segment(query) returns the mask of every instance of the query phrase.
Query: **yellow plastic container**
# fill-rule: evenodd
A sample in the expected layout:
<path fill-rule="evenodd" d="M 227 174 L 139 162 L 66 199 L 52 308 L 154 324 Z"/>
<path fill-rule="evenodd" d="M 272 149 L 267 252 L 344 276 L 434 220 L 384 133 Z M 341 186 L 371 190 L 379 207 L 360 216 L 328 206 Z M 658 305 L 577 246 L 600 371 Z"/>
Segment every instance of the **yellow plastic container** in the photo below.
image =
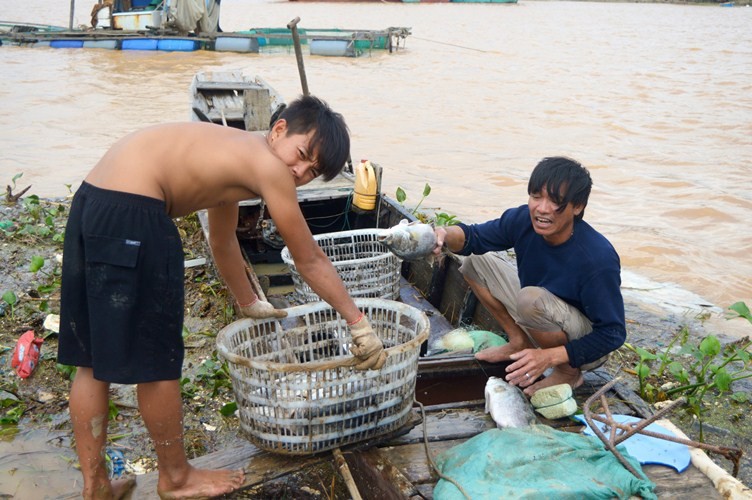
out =
<path fill-rule="evenodd" d="M 376 195 L 377 191 L 377 181 L 375 171 L 369 160 L 363 160 L 355 167 L 355 191 L 353 199 L 353 205 L 363 210 L 371 210 L 375 208 Z"/>

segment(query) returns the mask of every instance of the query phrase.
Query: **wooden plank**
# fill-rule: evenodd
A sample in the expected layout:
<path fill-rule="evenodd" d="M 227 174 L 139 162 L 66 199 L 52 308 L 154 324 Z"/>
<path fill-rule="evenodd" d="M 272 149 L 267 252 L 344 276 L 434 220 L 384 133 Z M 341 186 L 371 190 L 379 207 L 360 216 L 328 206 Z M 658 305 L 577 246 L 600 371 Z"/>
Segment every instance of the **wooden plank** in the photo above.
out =
<path fill-rule="evenodd" d="M 189 461 L 194 467 L 213 469 L 243 469 L 246 475 L 244 484 L 242 488 L 248 488 L 318 463 L 331 459 L 331 454 L 326 454 L 313 457 L 304 457 L 275 454 L 261 450 L 248 442 L 241 442 L 236 445 Z M 155 498 L 158 478 L 158 470 L 137 477 L 137 484 L 132 498 Z"/>
<path fill-rule="evenodd" d="M 270 90 L 257 85 L 255 87 L 244 89 L 242 95 L 245 112 L 245 129 L 249 131 L 268 130 L 270 127 L 272 100 Z"/>
<path fill-rule="evenodd" d="M 412 484 L 418 485 L 423 484 L 435 484 L 437 480 L 435 473 L 428 458 L 425 444 L 422 442 L 418 443 L 398 446 L 380 448 L 380 452 L 384 454 L 388 460 L 398 468 Z M 449 440 L 429 443 L 428 447 L 428 451 L 431 455 L 431 460 L 435 461 L 435 457 L 445 451 L 466 441 L 466 439 L 460 439 L 456 440 Z"/>
<path fill-rule="evenodd" d="M 661 499 L 686 499 L 688 498 L 708 500 L 722 498 L 722 496 L 716 489 L 711 480 L 695 467 L 692 465 L 680 475 L 675 469 L 666 466 L 654 465 L 644 465 L 642 468 L 648 478 L 656 484 L 655 494 Z"/>
<path fill-rule="evenodd" d="M 357 480 L 358 492 L 364 500 L 401 500 L 418 494 L 417 489 L 394 464 L 392 464 L 380 450 L 374 448 L 366 451 L 356 451 L 345 453 L 344 456 L 353 475 Z"/>
<path fill-rule="evenodd" d="M 431 442 L 472 437 L 486 430 L 497 427 L 490 416 L 481 408 L 469 408 L 458 410 L 442 410 L 435 413 L 427 413 L 425 419 L 427 439 Z M 424 441 L 423 425 L 418 425 L 409 432 L 384 443 L 388 446 L 409 444 Z"/>

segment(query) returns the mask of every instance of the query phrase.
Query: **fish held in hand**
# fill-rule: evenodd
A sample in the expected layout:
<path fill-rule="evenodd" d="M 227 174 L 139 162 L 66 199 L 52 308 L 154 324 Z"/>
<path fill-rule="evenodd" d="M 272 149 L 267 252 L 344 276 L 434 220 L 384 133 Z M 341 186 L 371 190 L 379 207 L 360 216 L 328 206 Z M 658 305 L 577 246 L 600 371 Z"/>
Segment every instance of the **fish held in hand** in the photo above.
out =
<path fill-rule="evenodd" d="M 515 428 L 526 427 L 537 423 L 537 419 L 533 411 L 531 404 L 523 393 L 519 388 L 508 383 L 501 378 L 497 377 L 490 377 L 485 386 L 486 413 L 490 413 L 498 428 L 506 428 L 511 427 Z"/>
<path fill-rule="evenodd" d="M 427 258 L 433 261 L 433 251 L 436 246 L 437 242 L 436 236 L 431 225 L 418 222 L 409 222 L 404 218 L 400 223 L 386 230 L 376 238 L 382 243 L 394 254 L 401 259 L 411 261 Z"/>

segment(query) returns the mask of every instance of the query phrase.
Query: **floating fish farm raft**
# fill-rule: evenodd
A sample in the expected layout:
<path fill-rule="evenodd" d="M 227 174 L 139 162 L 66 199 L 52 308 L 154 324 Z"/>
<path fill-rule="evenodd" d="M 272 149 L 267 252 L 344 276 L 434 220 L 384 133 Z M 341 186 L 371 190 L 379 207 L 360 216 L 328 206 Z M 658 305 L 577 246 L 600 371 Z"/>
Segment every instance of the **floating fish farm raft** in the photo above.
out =
<path fill-rule="evenodd" d="M 177 51 L 186 52 L 201 50 L 224 52 L 253 53 L 294 53 L 294 42 L 291 30 L 284 28 L 254 28 L 242 31 L 182 34 L 163 29 L 129 30 L 98 29 L 86 30 L 70 30 L 60 27 L 22 23 L 0 22 L 0 46 L 13 46 L 61 48 L 93 48 L 117 50 Z M 354 29 L 298 29 L 301 47 L 307 47 L 310 55 L 356 57 L 376 51 L 397 51 L 411 33 L 408 27 L 390 27 L 382 30 Z"/>

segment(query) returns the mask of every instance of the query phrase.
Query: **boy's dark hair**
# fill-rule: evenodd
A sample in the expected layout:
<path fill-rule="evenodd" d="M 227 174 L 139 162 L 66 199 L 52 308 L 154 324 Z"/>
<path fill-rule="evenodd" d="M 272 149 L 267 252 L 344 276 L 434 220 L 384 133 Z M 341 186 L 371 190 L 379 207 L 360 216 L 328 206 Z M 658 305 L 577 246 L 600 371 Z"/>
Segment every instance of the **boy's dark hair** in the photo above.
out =
<path fill-rule="evenodd" d="M 575 218 L 582 220 L 592 186 L 592 180 L 588 170 L 578 162 L 566 157 L 546 157 L 539 162 L 532 172 L 528 185 L 528 194 L 540 193 L 545 188 L 550 199 L 559 205 L 558 212 L 563 212 L 570 202 L 575 206 L 582 206 L 583 210 Z"/>
<path fill-rule="evenodd" d="M 313 130 L 315 130 L 308 148 L 315 157 L 316 164 L 324 181 L 328 181 L 337 176 L 344 167 L 350 152 L 350 144 L 349 131 L 342 115 L 332 110 L 327 103 L 316 97 L 309 95 L 298 98 L 282 109 L 277 118 L 287 120 L 287 135 L 296 134 L 306 134 Z"/>

